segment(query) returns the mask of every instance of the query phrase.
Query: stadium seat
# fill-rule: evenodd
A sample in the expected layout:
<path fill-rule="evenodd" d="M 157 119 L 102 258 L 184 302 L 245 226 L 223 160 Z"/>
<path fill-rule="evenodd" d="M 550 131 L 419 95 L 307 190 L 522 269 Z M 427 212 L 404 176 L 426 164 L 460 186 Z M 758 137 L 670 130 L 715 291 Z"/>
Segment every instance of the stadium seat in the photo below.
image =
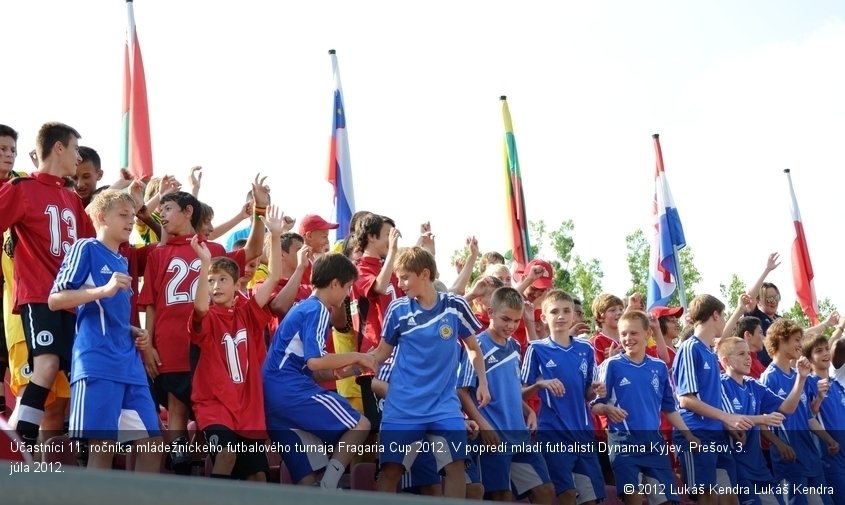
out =
<path fill-rule="evenodd" d="M 74 467 L 78 466 L 77 455 L 77 444 L 69 439 L 66 435 L 52 437 L 44 443 L 45 450 L 43 456 L 43 461 L 48 463 L 55 462 Z"/>
<path fill-rule="evenodd" d="M 350 481 L 350 485 L 351 489 L 355 490 L 376 491 L 376 482 L 375 478 L 376 474 L 376 463 L 362 462 L 354 465 L 351 470 Z"/>
<path fill-rule="evenodd" d="M 19 462 L 32 463 L 33 459 L 31 455 L 25 451 L 18 450 L 21 440 L 13 429 L 6 423 L 5 419 L 0 418 L 0 460 L 5 460 Z"/>

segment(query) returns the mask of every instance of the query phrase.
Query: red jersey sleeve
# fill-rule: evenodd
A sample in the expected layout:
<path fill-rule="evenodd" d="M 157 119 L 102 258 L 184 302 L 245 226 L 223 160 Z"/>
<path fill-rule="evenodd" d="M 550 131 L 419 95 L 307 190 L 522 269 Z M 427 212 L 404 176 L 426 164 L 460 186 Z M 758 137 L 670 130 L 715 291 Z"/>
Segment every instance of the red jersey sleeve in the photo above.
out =
<path fill-rule="evenodd" d="M 25 209 L 20 190 L 20 184 L 7 183 L 0 186 L 0 235 L 8 229 L 14 224 L 22 219 L 25 214 Z"/>
<path fill-rule="evenodd" d="M 138 297 L 138 306 L 140 310 L 145 310 L 146 306 L 154 305 L 157 298 L 158 291 L 157 280 L 159 277 L 160 263 L 158 251 L 154 249 L 147 258 L 146 267 L 143 271 L 144 282 Z"/>

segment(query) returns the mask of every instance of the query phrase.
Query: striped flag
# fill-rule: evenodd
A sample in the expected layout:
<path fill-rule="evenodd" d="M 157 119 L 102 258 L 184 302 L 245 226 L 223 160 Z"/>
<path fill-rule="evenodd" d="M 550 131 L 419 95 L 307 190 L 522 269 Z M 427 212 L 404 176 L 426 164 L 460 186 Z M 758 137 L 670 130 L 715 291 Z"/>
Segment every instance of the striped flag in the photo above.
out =
<path fill-rule="evenodd" d="M 532 258 L 528 230 L 528 224 L 521 175 L 511 117 L 506 96 L 500 96 L 505 131 L 504 142 L 505 181 L 511 238 L 511 246 L 510 255 L 515 265 L 515 272 L 521 272 Z"/>
<path fill-rule="evenodd" d="M 352 215 L 355 211 L 354 194 L 351 170 L 344 104 L 339 71 L 335 49 L 328 52 L 331 58 L 335 88 L 334 93 L 334 101 L 333 122 L 327 178 L 329 183 L 333 186 L 334 195 L 335 221 L 339 226 L 336 231 L 336 239 L 341 240 L 350 232 L 349 228 Z"/>
<path fill-rule="evenodd" d="M 796 234 L 792 247 L 792 273 L 797 297 L 802 309 L 813 325 L 819 324 L 818 307 L 814 286 L 814 275 L 808 250 L 807 242 L 793 186 L 789 169 L 785 169 L 789 188 L 790 196 L 791 211 Z"/>
<path fill-rule="evenodd" d="M 122 127 L 121 166 L 125 168 L 129 168 L 134 177 L 149 181 L 153 174 L 150 127 L 144 69 L 141 52 L 135 25 L 134 13 L 132 0 L 127 0 L 128 24 L 125 53 L 124 85 Z"/>
<path fill-rule="evenodd" d="M 658 133 L 653 135 L 656 157 L 655 190 L 653 209 L 655 228 L 654 240 L 650 250 L 650 269 L 647 294 L 647 309 L 657 306 L 665 306 L 678 288 L 681 306 L 686 307 L 686 303 L 679 258 L 679 251 L 686 246 L 685 238 L 678 211 L 673 200 L 665 172 Z"/>

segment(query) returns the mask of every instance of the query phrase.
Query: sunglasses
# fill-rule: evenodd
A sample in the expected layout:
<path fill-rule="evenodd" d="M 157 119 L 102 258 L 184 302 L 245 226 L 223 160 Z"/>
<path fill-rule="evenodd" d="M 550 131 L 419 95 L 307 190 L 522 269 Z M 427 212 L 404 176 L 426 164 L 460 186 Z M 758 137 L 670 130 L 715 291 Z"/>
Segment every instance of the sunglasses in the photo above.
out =
<path fill-rule="evenodd" d="M 781 299 L 782 298 L 778 295 L 774 295 L 776 296 L 770 296 L 765 298 L 765 302 L 768 303 L 776 303 L 780 301 Z"/>

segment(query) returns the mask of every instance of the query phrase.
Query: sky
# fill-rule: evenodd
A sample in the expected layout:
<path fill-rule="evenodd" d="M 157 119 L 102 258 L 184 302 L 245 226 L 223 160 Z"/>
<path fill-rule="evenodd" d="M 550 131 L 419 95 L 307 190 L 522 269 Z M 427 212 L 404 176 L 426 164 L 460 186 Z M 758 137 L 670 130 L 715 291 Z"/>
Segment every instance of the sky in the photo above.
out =
<path fill-rule="evenodd" d="M 769 252 L 781 252 L 782 265 L 768 277 L 781 288 L 785 305 L 794 302 L 789 253 L 794 235 L 784 168 L 790 168 L 814 266 L 816 293 L 845 308 L 845 284 L 841 283 L 839 209 L 845 176 L 845 68 L 840 63 L 845 44 L 845 4 L 831 0 L 804 2 L 777 0 L 551 2 L 455 1 L 400 2 L 380 1 L 217 2 L 136 0 L 134 11 L 146 70 L 155 174 L 174 174 L 184 183 L 193 164 L 205 168 L 200 199 L 213 205 L 219 222 L 238 212 L 255 173 L 267 174 L 274 202 L 295 219 L 312 212 L 332 218 L 331 188 L 325 179 L 331 129 L 333 84 L 328 49 L 337 51 L 345 101 L 356 208 L 393 216 L 403 234 L 402 246 L 414 243 L 421 222 L 430 221 L 437 240 L 437 257 L 445 281 L 455 276 L 448 259 L 470 234 L 478 237 L 481 250 L 508 250 L 500 97 L 507 94 L 520 158 L 528 217 L 554 229 L 566 218 L 575 221 L 575 254 L 601 260 L 604 289 L 622 296 L 630 286 L 624 236 L 651 226 L 655 159 L 651 134 L 660 134 L 667 177 L 702 279 L 696 291 L 714 293 L 736 273 L 750 285 L 761 274 Z M 29 152 L 40 124 L 55 119 L 73 125 L 102 157 L 106 181 L 117 178 L 127 6 L 119 0 L 56 1 L 7 2 L 3 8 L 0 121 L 20 131 L 19 152 Z M 32 168 L 25 154 L 18 157 L 18 169 Z"/>

